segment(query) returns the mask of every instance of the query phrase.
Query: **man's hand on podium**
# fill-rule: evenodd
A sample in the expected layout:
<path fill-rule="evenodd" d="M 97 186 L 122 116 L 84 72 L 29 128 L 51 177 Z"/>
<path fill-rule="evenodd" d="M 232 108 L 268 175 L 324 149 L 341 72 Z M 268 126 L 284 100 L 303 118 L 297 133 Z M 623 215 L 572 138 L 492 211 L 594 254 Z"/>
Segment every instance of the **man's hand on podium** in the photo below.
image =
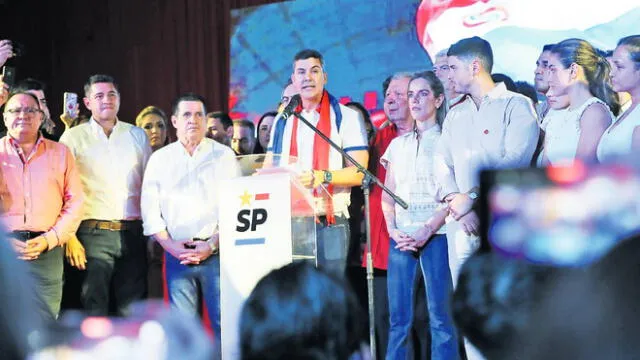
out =
<path fill-rule="evenodd" d="M 306 171 L 299 175 L 298 179 L 302 185 L 308 188 L 314 189 L 323 183 L 324 175 L 323 171 L 319 170 L 312 170 L 310 171 Z"/>

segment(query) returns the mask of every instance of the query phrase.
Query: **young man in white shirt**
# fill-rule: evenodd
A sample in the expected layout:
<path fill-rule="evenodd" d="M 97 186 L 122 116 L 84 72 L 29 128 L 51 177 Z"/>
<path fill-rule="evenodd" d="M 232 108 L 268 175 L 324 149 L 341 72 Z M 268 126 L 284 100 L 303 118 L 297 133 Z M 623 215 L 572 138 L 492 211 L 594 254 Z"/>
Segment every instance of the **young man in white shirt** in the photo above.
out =
<path fill-rule="evenodd" d="M 203 97 L 193 94 L 184 94 L 174 102 L 172 120 L 179 140 L 156 151 L 149 160 L 142 188 L 142 212 L 144 223 L 144 234 L 153 237 L 165 250 L 166 277 L 169 299 L 173 307 L 195 316 L 202 301 L 206 304 L 210 320 L 219 346 L 220 342 L 220 267 L 218 252 L 218 223 L 219 207 L 217 194 L 219 181 L 239 175 L 234 152 L 228 147 L 204 136 L 207 129 L 206 111 Z"/>
<path fill-rule="evenodd" d="M 318 262 L 320 267 L 331 270 L 337 274 L 344 275 L 349 238 L 348 207 L 350 200 L 350 187 L 360 186 L 363 176 L 354 165 L 343 159 L 342 155 L 295 117 L 291 115 L 289 119 L 278 118 L 273 126 L 268 153 L 297 158 L 297 163 L 303 171 L 299 178 L 302 185 L 314 190 L 314 194 L 320 194 L 319 186 L 324 185 L 332 198 L 331 200 L 318 195 L 316 203 L 316 212 L 319 216 L 317 226 Z M 295 54 L 293 65 L 292 82 L 299 91 L 301 103 L 296 110 L 324 134 L 340 146 L 359 163 L 366 166 L 368 159 L 366 131 L 363 120 L 358 112 L 340 104 L 337 100 L 324 89 L 327 79 L 322 55 L 318 51 L 307 49 Z"/>
<path fill-rule="evenodd" d="M 549 89 L 548 74 L 548 58 L 553 44 L 545 44 L 536 62 L 536 67 L 534 73 L 534 84 L 536 91 L 542 95 L 546 95 Z M 540 120 L 542 120 L 550 108 L 547 100 L 543 100 L 536 104 L 535 103 L 536 111 Z"/>
<path fill-rule="evenodd" d="M 147 137 L 143 129 L 121 121 L 117 117 L 120 104 L 120 95 L 114 79 L 107 75 L 92 75 L 84 86 L 85 93 L 84 104 L 92 113 L 91 119 L 86 123 L 67 130 L 59 140 L 68 146 L 75 157 L 85 195 L 85 203 L 83 219 L 76 235 L 82 245 L 75 250 L 86 252 L 87 263 L 81 294 L 82 305 L 89 314 L 99 316 L 109 315 L 110 301 L 114 304 L 117 315 L 126 315 L 130 304 L 146 297 L 146 242 L 142 234 L 140 199 L 143 172 L 152 151 Z"/>
<path fill-rule="evenodd" d="M 451 273 L 455 287 L 460 265 L 481 246 L 478 234 L 479 219 L 473 207 L 478 195 L 479 171 L 485 168 L 504 168 L 525 167 L 529 165 L 537 143 L 539 132 L 536 114 L 530 100 L 524 96 L 507 90 L 503 83 L 495 84 L 491 78 L 493 55 L 490 44 L 477 36 L 460 40 L 448 49 L 449 78 L 452 82 L 456 92 L 466 94 L 447 114 L 437 148 L 436 163 L 436 175 L 442 189 L 445 201 L 449 202 L 450 214 L 447 223 L 447 237 L 449 249 Z M 467 347 L 467 355 L 469 359 L 478 358 L 472 347 Z"/>

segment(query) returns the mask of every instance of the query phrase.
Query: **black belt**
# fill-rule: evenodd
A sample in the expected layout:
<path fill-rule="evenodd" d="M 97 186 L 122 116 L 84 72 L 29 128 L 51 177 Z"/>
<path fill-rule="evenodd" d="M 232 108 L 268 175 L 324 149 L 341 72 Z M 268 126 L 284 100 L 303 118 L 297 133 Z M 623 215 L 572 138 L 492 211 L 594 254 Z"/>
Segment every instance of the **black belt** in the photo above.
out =
<path fill-rule="evenodd" d="M 37 237 L 45 233 L 46 232 L 27 231 L 19 230 L 18 230 L 7 233 L 7 237 L 23 241 L 26 241 Z"/>

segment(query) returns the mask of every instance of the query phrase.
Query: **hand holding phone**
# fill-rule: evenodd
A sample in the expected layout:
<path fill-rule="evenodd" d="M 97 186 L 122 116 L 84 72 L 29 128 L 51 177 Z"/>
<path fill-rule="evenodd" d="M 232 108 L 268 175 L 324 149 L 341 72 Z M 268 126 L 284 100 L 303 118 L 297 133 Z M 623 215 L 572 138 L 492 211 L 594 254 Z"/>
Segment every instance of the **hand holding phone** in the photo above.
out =
<path fill-rule="evenodd" d="M 4 66 L 3 68 L 2 75 L 2 79 L 3 83 L 11 87 L 15 84 L 15 68 L 8 66 Z"/>
<path fill-rule="evenodd" d="M 7 102 L 10 91 L 10 86 L 13 82 L 15 73 L 10 66 L 8 71 L 6 66 L 3 68 L 2 75 L 0 75 L 0 106 L 4 105 Z M 10 83 L 5 80 L 5 73 L 9 75 L 7 78 Z"/>
<path fill-rule="evenodd" d="M 77 99 L 78 95 L 75 93 L 69 92 L 65 92 L 63 96 L 63 112 L 60 116 L 61 120 L 67 129 L 71 127 L 73 123 L 78 116 L 78 112 L 79 108 Z"/>
<path fill-rule="evenodd" d="M 0 40 L 0 66 L 4 65 L 5 62 L 10 58 L 14 56 L 15 56 L 14 51 L 11 40 Z"/>
<path fill-rule="evenodd" d="M 63 113 L 72 119 L 77 118 L 78 114 L 78 94 L 71 92 L 65 92 L 63 96 L 63 103 L 64 108 Z"/>

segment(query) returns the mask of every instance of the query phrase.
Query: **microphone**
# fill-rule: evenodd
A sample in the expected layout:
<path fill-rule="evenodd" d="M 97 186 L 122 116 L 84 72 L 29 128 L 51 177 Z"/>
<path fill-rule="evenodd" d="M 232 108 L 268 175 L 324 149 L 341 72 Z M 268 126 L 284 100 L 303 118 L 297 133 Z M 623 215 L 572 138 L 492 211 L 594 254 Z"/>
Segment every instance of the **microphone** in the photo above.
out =
<path fill-rule="evenodd" d="M 292 115 L 294 114 L 295 110 L 301 102 L 301 99 L 299 94 L 297 94 L 292 96 L 289 102 L 285 108 L 284 108 L 280 114 L 282 118 L 286 120 L 287 119 Z"/>

